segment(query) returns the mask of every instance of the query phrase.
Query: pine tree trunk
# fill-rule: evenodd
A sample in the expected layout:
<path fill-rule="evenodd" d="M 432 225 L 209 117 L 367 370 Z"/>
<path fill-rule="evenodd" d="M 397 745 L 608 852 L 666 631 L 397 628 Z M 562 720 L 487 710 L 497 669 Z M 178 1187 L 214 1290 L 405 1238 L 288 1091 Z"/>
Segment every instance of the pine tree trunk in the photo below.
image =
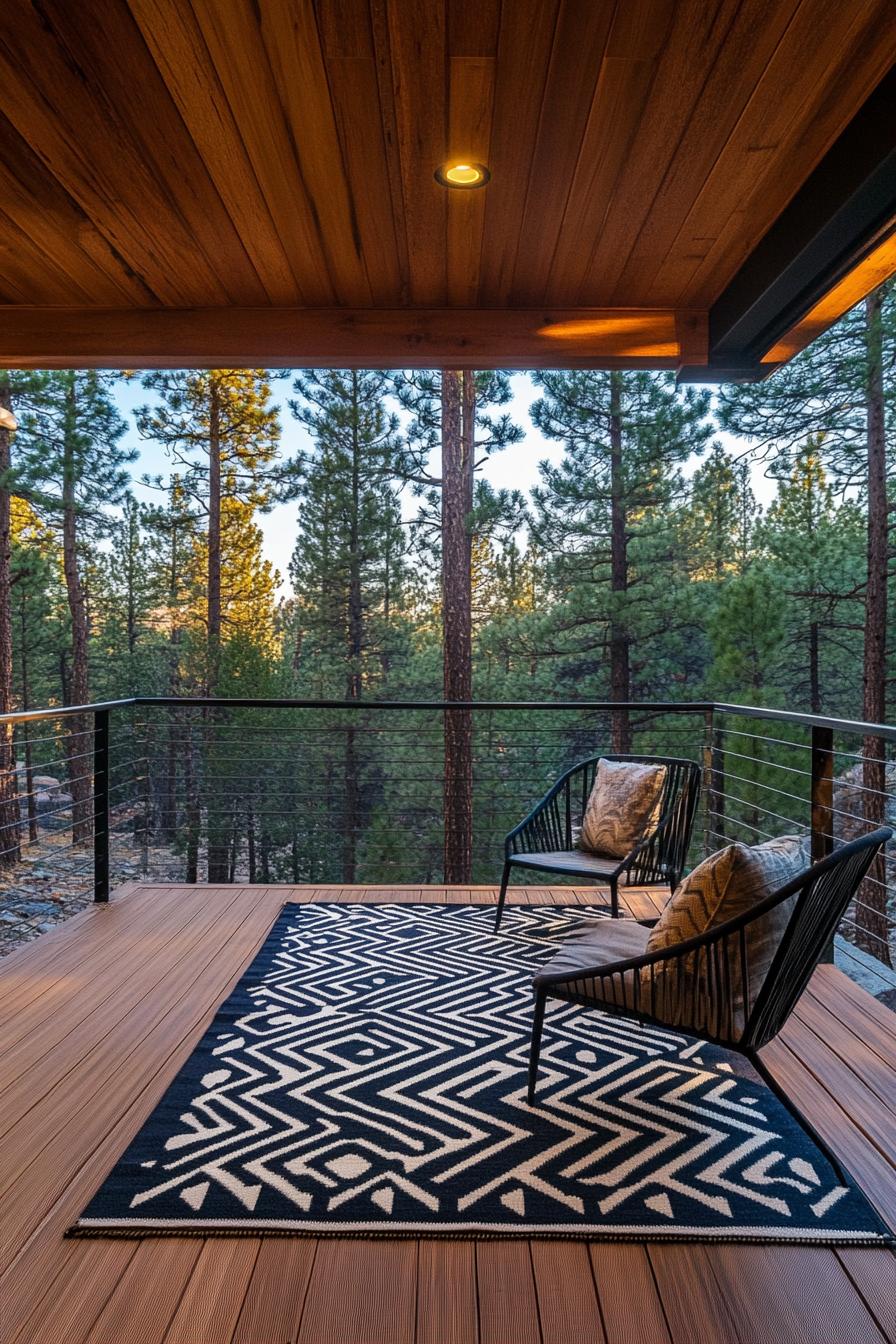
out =
<path fill-rule="evenodd" d="M 88 622 L 85 596 L 78 563 L 77 504 L 75 494 L 76 393 L 72 376 L 67 393 L 67 412 L 63 443 L 63 472 L 62 495 L 63 517 L 63 567 L 71 625 L 71 666 L 68 684 L 68 703 L 75 705 L 89 704 L 88 663 Z M 66 748 L 72 807 L 72 840 L 77 845 L 89 843 L 93 833 L 91 797 L 92 793 L 92 736 L 88 717 L 79 715 L 67 720 Z"/>
<path fill-rule="evenodd" d="M 7 476 L 11 466 L 10 431 L 0 426 L 0 715 L 13 710 L 13 664 L 11 578 L 11 500 Z M 13 725 L 4 723 L 0 727 L 0 869 L 10 869 L 20 860 L 20 822 L 16 767 L 16 755 Z M 11 413 L 12 399 L 8 376 L 0 374 L 0 407 Z"/>
<path fill-rule="evenodd" d="M 220 664 L 221 618 L 221 437 L 219 389 L 213 375 L 210 385 L 209 408 L 209 502 L 208 525 L 207 601 L 208 658 L 207 679 L 207 695 L 214 696 L 217 692 Z M 208 833 L 207 858 L 207 875 L 209 883 L 226 883 L 228 876 L 228 833 L 221 801 L 216 795 L 226 771 L 226 765 L 220 774 L 214 769 L 217 740 L 213 710 L 205 713 L 207 728 L 204 739 L 209 787 L 207 799 Z"/>
<path fill-rule="evenodd" d="M 207 693 L 210 697 L 216 693 L 218 680 L 221 630 L 221 439 L 219 391 L 213 376 L 211 382 L 209 404 L 209 487 L 207 565 L 207 624 L 208 646 Z"/>
<path fill-rule="evenodd" d="M 346 692 L 349 700 L 359 700 L 362 691 L 363 605 L 360 545 L 360 447 L 358 431 L 358 374 L 352 372 L 352 439 L 351 484 L 348 548 L 349 575 L 348 592 L 348 643 L 347 652 L 348 668 Z M 349 719 L 345 734 L 343 770 L 344 792 L 342 881 L 350 884 L 355 882 L 357 840 L 360 821 L 360 787 L 353 712 L 349 711 Z"/>
<path fill-rule="evenodd" d="M 610 664 L 611 700 L 618 703 L 628 702 L 631 697 L 630 668 L 630 641 L 621 605 L 628 587 L 627 522 L 624 498 L 622 427 L 622 373 L 612 372 L 610 376 L 610 409 L 609 424 L 611 479 L 611 586 L 613 594 L 613 608 L 610 625 Z M 628 710 L 622 709 L 611 712 L 611 736 L 613 752 L 625 754 L 631 751 L 632 736 Z"/>
<path fill-rule="evenodd" d="M 164 841 L 168 844 L 173 844 L 177 836 L 177 785 L 178 763 L 182 750 L 182 734 L 176 722 L 176 709 L 170 708 L 167 712 L 163 797 L 161 811 L 161 830 Z M 167 602 L 169 626 L 168 647 L 168 695 L 177 696 L 180 689 L 180 641 L 181 635 L 177 613 L 178 604 L 179 558 L 176 522 L 172 522 L 170 537 L 170 552 L 168 558 L 168 587 Z"/>
<path fill-rule="evenodd" d="M 38 840 L 37 812 L 33 781 L 33 750 L 30 738 L 26 733 L 23 747 L 25 788 L 29 842 L 33 844 Z M 25 710 L 31 707 L 29 666 L 27 646 L 27 608 L 25 600 L 20 596 L 18 611 L 20 634 L 20 673 L 21 707 Z"/>
<path fill-rule="evenodd" d="M 819 625 L 818 621 L 811 621 L 809 632 L 809 668 L 810 690 L 810 712 L 814 714 L 821 714 L 821 707 L 820 667 L 819 656 Z"/>
<path fill-rule="evenodd" d="M 884 723 L 886 710 L 887 568 L 888 564 L 888 518 L 881 311 L 883 293 L 878 289 L 865 300 L 867 352 L 866 415 L 867 443 L 867 570 L 863 680 L 863 718 L 869 723 Z M 855 908 L 857 946 L 887 964 L 892 964 L 887 919 L 886 863 L 882 854 L 875 862 L 861 888 Z M 870 828 L 884 824 L 886 813 L 885 741 L 870 734 L 863 741 L 862 779 L 865 821 Z"/>
<path fill-rule="evenodd" d="M 448 701 L 469 701 L 472 693 L 471 541 L 468 521 L 473 501 L 475 387 L 474 374 L 445 369 L 442 373 L 442 582 L 444 699 Z M 444 882 L 462 884 L 472 881 L 472 718 L 470 710 L 446 710 L 444 730 Z"/>

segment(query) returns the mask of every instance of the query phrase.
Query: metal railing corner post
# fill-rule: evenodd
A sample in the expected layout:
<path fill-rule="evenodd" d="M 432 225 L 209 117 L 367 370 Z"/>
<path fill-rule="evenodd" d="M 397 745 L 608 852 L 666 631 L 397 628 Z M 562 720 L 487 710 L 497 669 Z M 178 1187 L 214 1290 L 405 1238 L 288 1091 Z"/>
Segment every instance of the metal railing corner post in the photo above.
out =
<path fill-rule="evenodd" d="M 811 790 L 810 797 L 811 857 L 813 864 L 821 861 L 833 852 L 834 845 L 833 824 L 833 785 L 834 771 L 833 748 L 833 728 L 814 725 L 811 730 Z M 821 960 L 830 963 L 834 963 L 834 944 L 833 934 Z"/>
<path fill-rule="evenodd" d="M 108 902 L 110 877 L 110 791 L 109 782 L 110 760 L 109 740 L 110 716 L 108 709 L 98 709 L 94 711 L 93 750 L 94 770 L 93 775 L 94 827 L 94 901 L 98 903 Z"/>
<path fill-rule="evenodd" d="M 703 793 L 702 808 L 703 832 L 703 857 L 710 855 L 711 828 L 711 808 L 714 730 L 714 708 L 711 707 L 704 712 L 704 738 L 702 754 Z"/>

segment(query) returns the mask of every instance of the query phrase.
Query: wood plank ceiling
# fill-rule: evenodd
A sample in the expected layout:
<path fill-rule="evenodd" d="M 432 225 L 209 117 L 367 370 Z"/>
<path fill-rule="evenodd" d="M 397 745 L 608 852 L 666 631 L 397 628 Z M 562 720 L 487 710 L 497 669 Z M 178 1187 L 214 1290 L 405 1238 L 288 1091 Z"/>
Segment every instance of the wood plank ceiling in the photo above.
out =
<path fill-rule="evenodd" d="M 0 302 L 6 306 L 0 341 L 1 363 L 411 363 L 676 365 L 706 363 L 706 313 L 896 60 L 894 0 L 485 0 L 27 0 L 8 0 L 0 9 Z M 487 162 L 493 179 L 482 191 L 447 191 L 434 181 L 433 170 L 450 157 Z"/>

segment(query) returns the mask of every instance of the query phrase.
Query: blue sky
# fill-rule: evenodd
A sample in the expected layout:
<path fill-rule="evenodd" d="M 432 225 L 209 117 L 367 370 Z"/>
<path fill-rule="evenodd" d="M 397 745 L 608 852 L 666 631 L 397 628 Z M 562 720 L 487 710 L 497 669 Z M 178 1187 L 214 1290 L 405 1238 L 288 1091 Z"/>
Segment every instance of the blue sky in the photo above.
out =
<path fill-rule="evenodd" d="M 497 488 L 518 489 L 527 492 L 538 482 L 540 461 L 547 460 L 558 461 L 562 455 L 562 444 L 546 439 L 532 424 L 529 409 L 539 393 L 526 373 L 511 375 L 513 399 L 508 409 L 516 422 L 525 428 L 525 437 L 522 442 L 494 455 L 482 468 L 482 476 Z M 153 398 L 136 379 L 119 385 L 116 399 L 130 426 L 124 442 L 138 450 L 139 458 L 131 467 L 137 496 L 146 499 L 158 499 L 158 492 L 141 486 L 140 479 L 144 475 L 167 477 L 171 470 L 171 460 L 161 447 L 140 438 L 134 427 L 133 409 Z M 288 566 L 295 540 L 298 503 L 292 502 L 277 506 L 258 520 L 264 535 L 264 553 L 279 572 L 282 582 L 281 595 L 290 592 Z M 281 410 L 283 455 L 291 456 L 310 443 L 308 433 L 293 417 L 287 404 L 290 383 L 286 380 L 274 382 L 274 398 Z M 772 493 L 772 485 L 754 470 L 754 489 L 761 503 L 767 503 Z M 720 434 L 720 438 L 731 448 L 742 451 L 746 445 L 731 436 Z M 408 510 L 413 513 L 415 505 L 409 499 Z"/>

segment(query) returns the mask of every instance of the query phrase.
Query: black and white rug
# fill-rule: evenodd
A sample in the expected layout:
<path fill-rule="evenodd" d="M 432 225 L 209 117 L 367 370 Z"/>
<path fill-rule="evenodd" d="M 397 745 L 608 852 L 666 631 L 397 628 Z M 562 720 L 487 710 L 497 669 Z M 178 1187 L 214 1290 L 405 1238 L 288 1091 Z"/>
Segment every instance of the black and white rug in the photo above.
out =
<path fill-rule="evenodd" d="M 499 936 L 493 934 L 494 906 L 306 904 L 285 906 L 256 958 L 155 1110 L 71 1232 L 76 1235 L 241 1234 L 593 1237 L 862 1244 L 888 1241 L 887 1232 L 857 1187 L 842 1184 L 817 1146 L 741 1058 L 687 1038 L 575 1007 L 549 1002 L 536 1108 L 526 1104 L 526 1072 L 532 1006 L 531 973 L 562 939 L 597 915 L 576 907 L 518 907 L 507 910 Z"/>

